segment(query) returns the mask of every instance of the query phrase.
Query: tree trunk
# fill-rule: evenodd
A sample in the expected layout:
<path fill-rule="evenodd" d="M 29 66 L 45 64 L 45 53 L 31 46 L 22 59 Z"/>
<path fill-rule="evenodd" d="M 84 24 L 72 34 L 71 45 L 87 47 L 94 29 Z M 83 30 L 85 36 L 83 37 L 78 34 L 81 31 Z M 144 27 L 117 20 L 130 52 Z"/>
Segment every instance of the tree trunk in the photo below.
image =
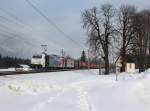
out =
<path fill-rule="evenodd" d="M 123 47 L 121 56 L 122 60 L 122 61 L 121 65 L 122 63 L 121 72 L 125 72 L 125 66 L 126 60 L 126 56 L 125 47 L 124 49 Z"/>
<path fill-rule="evenodd" d="M 101 75 L 101 59 L 99 59 L 99 75 Z"/>
<path fill-rule="evenodd" d="M 144 64 L 145 58 L 143 52 L 143 47 L 141 45 L 140 50 L 139 54 L 140 52 L 139 57 L 139 72 L 143 72 L 144 70 Z"/>
<path fill-rule="evenodd" d="M 123 41 L 121 53 L 122 63 L 121 61 L 122 67 L 121 68 L 121 72 L 125 72 L 125 65 L 126 59 L 125 61 L 126 57 L 126 50 L 125 43 L 127 42 L 127 38 L 125 32 L 126 32 L 125 28 L 126 29 L 125 27 L 127 26 L 124 25 L 123 33 L 122 38 L 123 36 Z M 125 23 L 124 22 L 124 24 L 125 24 Z"/>
<path fill-rule="evenodd" d="M 142 60 L 139 60 L 139 72 L 143 72 L 144 70 L 144 65 L 142 64 L 144 64 Z M 141 57 L 140 56 L 140 58 L 141 58 Z"/>
<path fill-rule="evenodd" d="M 105 64 L 105 73 L 106 75 L 109 74 L 109 59 L 108 48 L 107 47 L 109 46 L 106 46 L 105 53 L 105 58 L 104 56 Z"/>
<path fill-rule="evenodd" d="M 106 75 L 109 74 L 109 62 L 108 58 L 106 58 L 105 63 L 105 73 Z"/>

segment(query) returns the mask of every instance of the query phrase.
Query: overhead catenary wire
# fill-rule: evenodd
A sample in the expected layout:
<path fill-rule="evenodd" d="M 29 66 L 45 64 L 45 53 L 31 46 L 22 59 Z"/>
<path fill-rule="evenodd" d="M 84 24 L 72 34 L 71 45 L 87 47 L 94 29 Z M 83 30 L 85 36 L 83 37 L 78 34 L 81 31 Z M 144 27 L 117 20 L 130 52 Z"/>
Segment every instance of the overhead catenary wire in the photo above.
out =
<path fill-rule="evenodd" d="M 14 38 L 18 40 L 22 40 L 22 38 L 20 38 L 20 36 L 19 37 L 17 37 L 17 34 L 8 31 L 8 30 L 11 30 L 9 29 L 7 27 L 1 24 L 0 25 L 3 26 L 3 27 L 0 28 L 0 35 L 9 35 L 9 36 L 7 36 L 9 40 L 10 38 Z M 35 44 L 32 43 L 33 43 L 24 39 L 23 41 L 29 45 L 32 45 L 34 48 Z M 5 29 L 7 29 L 5 30 Z M 5 29 L 4 29 L 5 28 Z M 7 31 L 6 31 L 7 30 Z M 2 32 L 1 31 L 2 31 Z"/>
<path fill-rule="evenodd" d="M 30 25 L 25 23 L 19 18 L 14 14 L 9 12 L 5 10 L 0 8 L 0 11 L 4 13 L 9 16 L 9 18 L 1 15 L 1 17 L 0 18 L 4 20 L 9 23 L 14 24 L 20 27 L 21 26 L 23 28 L 28 29 L 28 32 L 31 32 L 33 29 L 34 28 Z M 63 44 L 63 45 L 60 43 L 56 41 L 52 41 L 54 40 L 48 42 L 52 42 L 52 43 L 57 45 L 58 46 L 52 46 L 54 45 L 49 44 L 50 46 L 54 48 L 55 47 L 55 49 L 58 49 L 56 47 L 61 46 L 61 47 L 66 45 Z M 0 28 L 4 29 L 2 28 L 7 28 L 6 31 L 7 29 L 7 33 L 5 30 L 4 32 L 8 34 L 8 31 L 9 30 L 11 29 L 12 30 L 10 34 L 9 32 L 9 34 L 15 35 L 14 34 L 18 33 L 18 32 L 14 33 L 15 31 L 13 28 L 1 26 L 3 27 Z M 33 43 L 31 41 L 30 43 L 27 41 L 23 41 L 26 42 L 28 44 L 32 45 L 33 47 Z M 16 38 L 20 39 L 21 35 L 20 37 L 18 37 L 16 35 Z M 23 35 L 26 33 L 19 32 L 20 34 L 22 33 Z M 11 37 L 15 37 L 15 36 L 11 36 Z M 38 33 L 33 33 L 36 34 Z"/>
<path fill-rule="evenodd" d="M 6 35 L 4 34 L 9 35 L 6 37 L 11 38 L 13 38 L 19 40 L 23 40 L 27 45 L 31 45 L 33 47 L 31 48 L 38 46 L 31 41 L 25 40 L 27 39 L 21 39 L 23 38 L 16 33 L 18 32 L 14 33 L 16 31 L 14 30 L 9 27 L 9 28 L 4 25 L 0 23 L 0 26 L 3 26 L 1 27 L 0 28 L 0 35 Z M 54 46 L 50 44 L 49 43 L 50 47 L 52 47 L 56 49 L 57 47 Z M 23 33 L 19 32 L 19 34 L 24 35 Z M 2 31 L 2 32 L 1 33 L 1 31 Z"/>
<path fill-rule="evenodd" d="M 16 15 L 12 14 L 13 13 L 7 12 L 5 10 L 1 9 L 0 10 L 2 11 L 17 21 L 14 21 L 11 19 L 4 16 L 2 16 L 0 15 L 0 18 L 10 23 L 13 23 L 13 24 L 21 26 L 19 24 L 22 24 L 23 26 L 28 26 L 28 28 L 27 28 L 29 32 L 31 32 L 32 33 L 30 29 L 33 29 L 30 25 L 25 24 L 24 22 L 21 21 Z M 63 46 L 61 43 L 59 43 L 57 41 L 52 40 L 56 44 L 57 43 L 57 46 L 59 45 L 59 46 Z M 49 44 L 52 47 L 55 47 L 52 45 Z M 3 26 L 3 29 L 4 27 L 6 28 L 6 26 Z M 14 32 L 14 30 L 11 29 Z M 19 33 L 21 33 L 20 31 Z M 31 28 L 29 29 L 29 28 Z M 2 24 L 1 24 L 2 25 Z M 10 29 L 9 29 L 10 30 Z M 36 34 L 36 33 L 35 34 Z M 56 48 L 56 47 L 55 48 Z"/>
<path fill-rule="evenodd" d="M 0 11 L 6 14 L 17 21 L 19 23 L 31 29 L 32 29 L 32 26 L 23 22 L 23 21 L 14 14 L 7 11 L 1 8 L 0 7 Z"/>
<path fill-rule="evenodd" d="M 85 47 L 73 39 L 61 29 L 58 25 L 53 22 L 51 22 L 53 21 L 49 19 L 40 9 L 31 2 L 29 0 L 25 0 L 36 12 L 40 15 L 51 25 L 61 33 L 65 36 L 63 37 L 65 37 L 71 41 L 79 47 L 83 48 Z"/>
<path fill-rule="evenodd" d="M 5 17 L 0 15 L 0 18 L 8 22 L 10 22 L 14 24 L 18 24 L 16 22 L 12 21 L 9 19 Z"/>
<path fill-rule="evenodd" d="M 31 32 L 32 34 L 31 30 L 32 32 L 33 28 L 32 26 L 28 24 L 23 22 L 20 18 L 13 13 L 11 13 L 1 8 L 0 7 L 0 11 L 6 14 L 10 17 L 14 19 L 16 21 L 14 21 L 9 18 L 2 16 L 2 19 L 8 22 L 10 22 L 16 25 L 22 25 L 27 27 L 23 27 L 29 31 L 27 32 Z M 56 49 L 56 48 L 60 47 L 65 46 L 64 43 L 56 41 L 57 40 L 51 39 L 52 40 L 48 42 L 50 42 L 54 45 L 49 44 L 50 46 Z M 35 35 L 40 36 L 36 33 L 33 34 L 37 34 Z M 57 47 L 56 45 L 57 43 Z"/>

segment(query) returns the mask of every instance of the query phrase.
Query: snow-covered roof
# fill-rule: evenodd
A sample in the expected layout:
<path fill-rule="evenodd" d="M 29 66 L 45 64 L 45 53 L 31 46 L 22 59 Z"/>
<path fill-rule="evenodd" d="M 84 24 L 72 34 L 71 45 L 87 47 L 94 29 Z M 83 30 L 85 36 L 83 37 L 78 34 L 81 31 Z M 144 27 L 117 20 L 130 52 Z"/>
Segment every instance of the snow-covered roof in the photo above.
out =
<path fill-rule="evenodd" d="M 24 68 L 28 68 L 31 67 L 25 64 L 20 64 L 18 65 Z"/>

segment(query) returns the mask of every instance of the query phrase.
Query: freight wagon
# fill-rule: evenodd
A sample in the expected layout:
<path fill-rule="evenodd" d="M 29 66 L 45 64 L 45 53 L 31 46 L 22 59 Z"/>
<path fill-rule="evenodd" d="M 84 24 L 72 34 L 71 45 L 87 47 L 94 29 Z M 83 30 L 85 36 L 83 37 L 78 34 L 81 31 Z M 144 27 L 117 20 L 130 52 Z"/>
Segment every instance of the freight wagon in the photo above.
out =
<path fill-rule="evenodd" d="M 75 67 L 74 64 L 74 60 L 70 58 L 65 58 L 65 67 L 70 68 L 74 68 Z"/>

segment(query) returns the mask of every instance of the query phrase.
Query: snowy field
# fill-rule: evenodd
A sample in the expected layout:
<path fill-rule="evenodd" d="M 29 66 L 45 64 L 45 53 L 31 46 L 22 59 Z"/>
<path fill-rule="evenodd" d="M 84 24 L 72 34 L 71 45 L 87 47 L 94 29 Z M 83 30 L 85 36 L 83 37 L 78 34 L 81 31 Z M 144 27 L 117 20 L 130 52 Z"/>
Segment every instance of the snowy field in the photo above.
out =
<path fill-rule="evenodd" d="M 15 71 L 15 68 L 10 68 L 6 69 L 0 69 L 0 73 L 2 71 Z"/>
<path fill-rule="evenodd" d="M 39 74 L 15 75 L 0 76 L 0 111 L 150 111 L 150 71 L 146 71 L 145 73 L 141 74 L 130 74 L 122 73 L 119 77 L 119 81 L 115 81 L 115 74 L 108 75 L 104 75 L 98 76 L 98 70 L 92 70 L 88 71 L 84 70 L 85 71 L 79 71 L 57 72 L 43 73 Z"/>

